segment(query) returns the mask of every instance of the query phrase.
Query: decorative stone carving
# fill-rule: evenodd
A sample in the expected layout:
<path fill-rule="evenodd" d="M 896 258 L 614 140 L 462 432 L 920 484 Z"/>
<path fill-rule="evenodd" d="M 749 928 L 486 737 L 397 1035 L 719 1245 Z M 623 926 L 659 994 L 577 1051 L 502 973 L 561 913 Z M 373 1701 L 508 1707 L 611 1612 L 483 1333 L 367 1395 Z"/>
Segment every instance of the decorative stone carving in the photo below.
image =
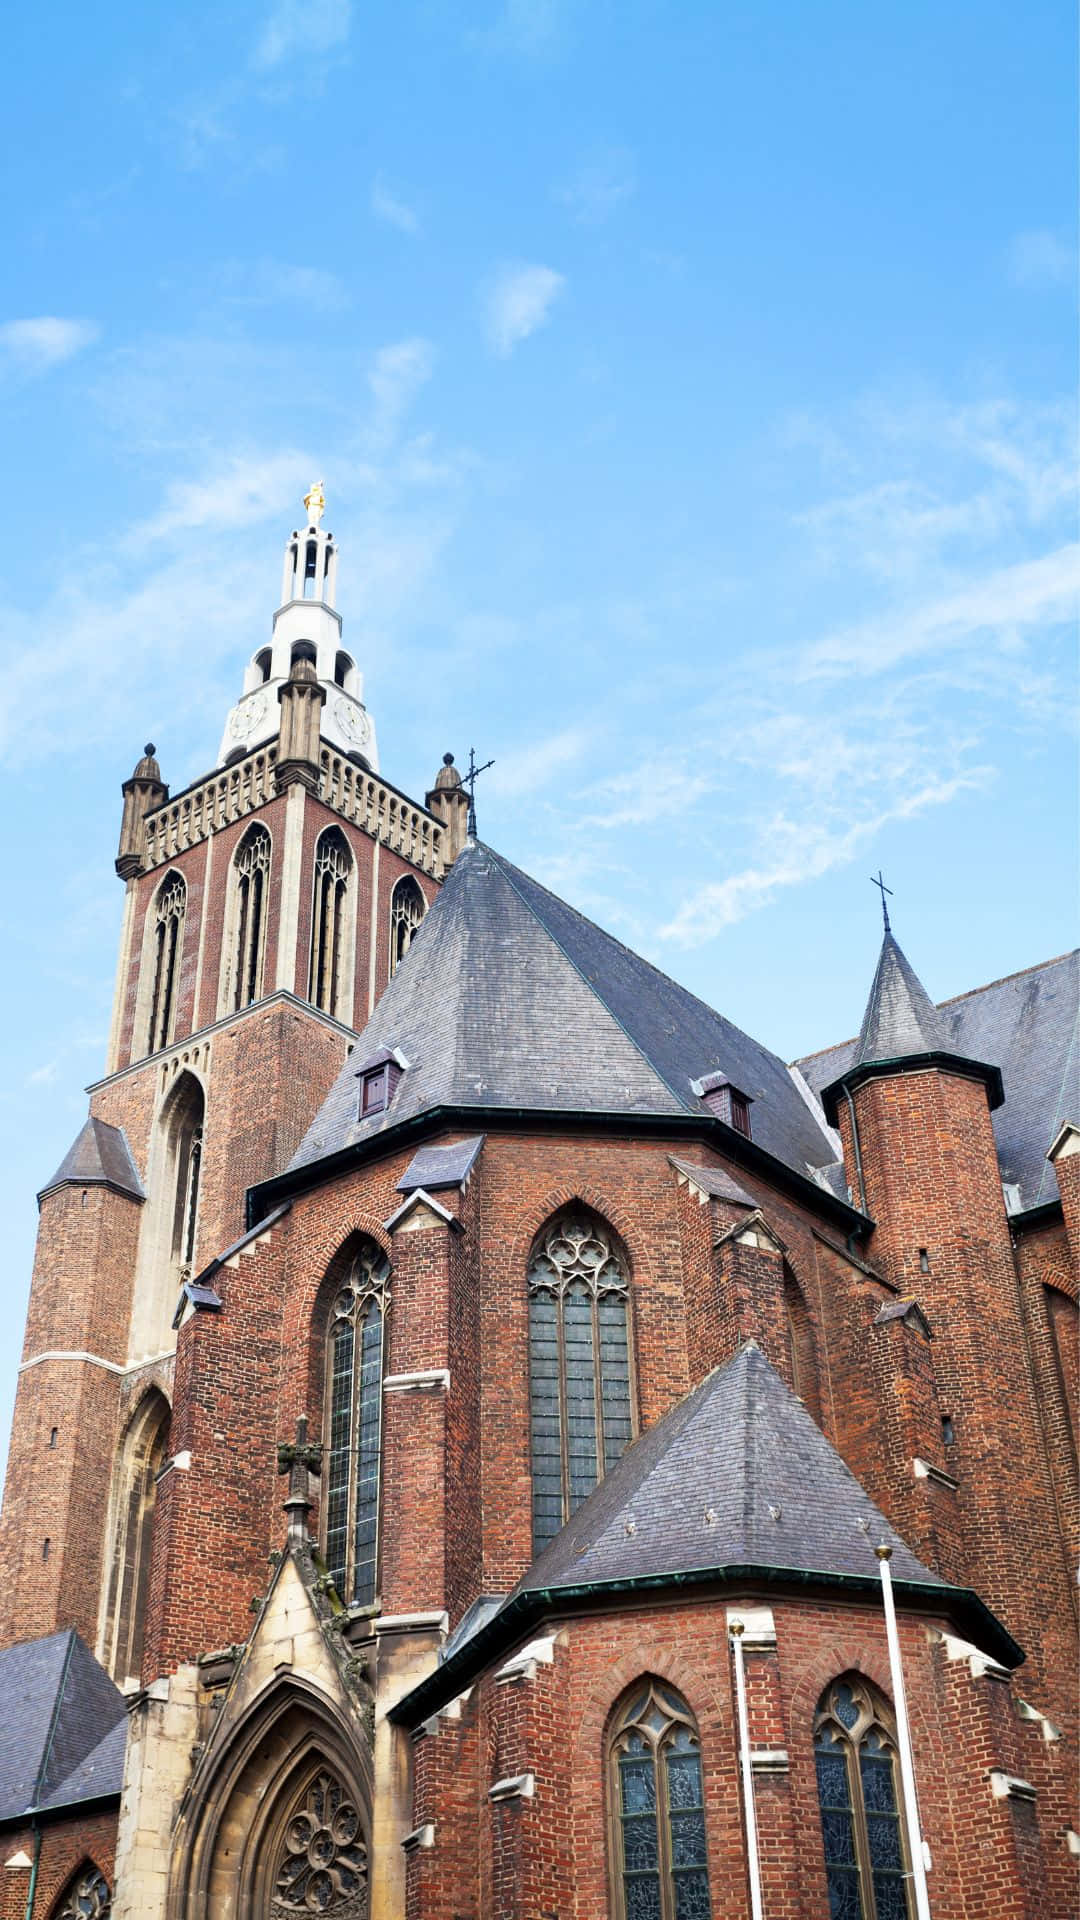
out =
<path fill-rule="evenodd" d="M 336 1920 L 368 1920 L 368 1862 L 359 1811 L 344 1789 L 327 1769 L 316 1774 L 286 1828 L 270 1911 L 274 1920 L 293 1920 L 297 1914 L 328 1914 Z"/>

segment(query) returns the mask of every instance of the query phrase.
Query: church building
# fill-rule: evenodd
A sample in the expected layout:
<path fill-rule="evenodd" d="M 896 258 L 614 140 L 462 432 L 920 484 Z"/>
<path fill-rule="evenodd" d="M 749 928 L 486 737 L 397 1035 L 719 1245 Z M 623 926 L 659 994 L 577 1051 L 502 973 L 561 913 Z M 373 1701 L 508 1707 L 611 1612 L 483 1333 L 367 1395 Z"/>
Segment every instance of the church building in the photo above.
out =
<path fill-rule="evenodd" d="M 1076 953 L 934 1005 L 888 923 L 856 1038 L 788 1064 L 480 841 L 468 785 L 447 753 L 422 801 L 387 780 L 337 604 L 338 554 L 318 485 L 286 547 L 281 601 L 205 776 L 172 794 L 150 745 L 124 785 L 117 872 L 124 888 L 112 1033 L 84 1126 L 39 1195 L 40 1223 L 0 1532 L 0 1920 L 925 1920 L 1065 1920 L 1076 1912 L 1077 1353 L 1080 1168 Z"/>

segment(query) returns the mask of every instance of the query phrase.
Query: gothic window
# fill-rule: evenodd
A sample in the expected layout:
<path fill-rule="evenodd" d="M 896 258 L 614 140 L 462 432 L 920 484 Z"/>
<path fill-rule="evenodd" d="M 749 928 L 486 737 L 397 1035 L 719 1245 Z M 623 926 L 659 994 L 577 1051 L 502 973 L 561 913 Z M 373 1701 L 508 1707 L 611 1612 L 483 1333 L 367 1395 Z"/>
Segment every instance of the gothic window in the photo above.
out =
<path fill-rule="evenodd" d="M 153 910 L 153 936 L 146 963 L 152 968 L 152 984 L 148 1033 L 148 1052 L 152 1053 L 169 1044 L 174 1036 L 186 905 L 186 887 L 182 876 L 176 871 L 167 876 L 157 894 Z"/>
<path fill-rule="evenodd" d="M 60 1903 L 53 1911 L 53 1920 L 105 1920 L 112 1912 L 111 1891 L 102 1873 L 90 1864 L 85 1864 L 77 1873 L 61 1897 Z"/>
<path fill-rule="evenodd" d="M 199 1081 L 185 1073 L 173 1094 L 169 1109 L 169 1146 L 174 1179 L 173 1191 L 172 1258 L 181 1280 L 190 1279 L 194 1265 L 197 1229 L 205 1108 L 205 1100 Z"/>
<path fill-rule="evenodd" d="M 151 1539 L 157 1480 L 165 1461 L 170 1410 L 164 1396 L 154 1390 L 146 1396 L 129 1427 L 121 1449 L 114 1484 L 109 1541 L 110 1556 L 100 1653 L 102 1661 L 118 1685 L 139 1681 L 151 1559 Z"/>
<path fill-rule="evenodd" d="M 831 1920 L 910 1920 L 907 1865 L 898 1809 L 897 1761 L 891 1715 L 880 1695 L 859 1677 L 849 1674 L 831 1684 L 820 1701 L 814 1724 L 815 1756 Z"/>
<path fill-rule="evenodd" d="M 352 873 L 352 859 L 345 839 L 338 828 L 330 828 L 318 838 L 315 853 L 315 878 L 311 948 L 309 998 L 316 1007 L 340 1018 L 345 1018 L 349 1010 L 344 1003 L 346 901 Z"/>
<path fill-rule="evenodd" d="M 783 1277 L 783 1300 L 787 1340 L 793 1390 L 814 1418 L 820 1422 L 821 1413 L 816 1360 L 810 1317 L 803 1294 L 789 1267 L 785 1263 Z"/>
<path fill-rule="evenodd" d="M 622 1453 L 632 1436 L 628 1327 L 628 1277 L 625 1263 L 607 1226 L 581 1208 L 571 1208 L 547 1224 L 535 1242 L 528 1269 L 533 1541 L 535 1554 L 543 1549 Z"/>
<path fill-rule="evenodd" d="M 1045 1291 L 1046 1307 L 1053 1340 L 1053 1353 L 1059 1385 L 1064 1403 L 1066 1418 L 1075 1430 L 1077 1406 L 1080 1402 L 1080 1343 L 1078 1339 L 1078 1313 L 1076 1301 L 1057 1288 L 1047 1287 Z"/>
<path fill-rule="evenodd" d="M 394 972 L 409 947 L 425 913 L 426 907 L 424 897 L 418 883 L 407 875 L 394 888 L 391 900 L 391 924 L 390 973 Z"/>
<path fill-rule="evenodd" d="M 281 1842 L 269 1912 L 272 1920 L 292 1920 L 295 1915 L 326 1914 L 337 1920 L 367 1920 L 368 1860 L 360 1812 L 348 1792 L 328 1769 L 320 1769 L 305 1791 L 288 1822 Z"/>
<path fill-rule="evenodd" d="M 262 995 L 266 932 L 267 899 L 271 854 L 270 835 L 264 827 L 256 826 L 242 839 L 233 863 L 233 935 L 231 1012 L 246 1007 Z"/>
<path fill-rule="evenodd" d="M 620 1920 L 710 1920 L 711 1908 L 708 1879 L 700 1745 L 695 1720 L 683 1699 L 660 1681 L 645 1679 L 631 1690 L 616 1718 L 609 1748 L 609 1778 Z"/>
<path fill-rule="evenodd" d="M 373 1605 L 377 1588 L 378 1521 L 385 1316 L 389 1307 L 390 1264 L 375 1242 L 365 1237 L 359 1241 L 331 1310 L 326 1359 L 326 1398 L 325 1559 L 339 1596 L 348 1603 Z"/>

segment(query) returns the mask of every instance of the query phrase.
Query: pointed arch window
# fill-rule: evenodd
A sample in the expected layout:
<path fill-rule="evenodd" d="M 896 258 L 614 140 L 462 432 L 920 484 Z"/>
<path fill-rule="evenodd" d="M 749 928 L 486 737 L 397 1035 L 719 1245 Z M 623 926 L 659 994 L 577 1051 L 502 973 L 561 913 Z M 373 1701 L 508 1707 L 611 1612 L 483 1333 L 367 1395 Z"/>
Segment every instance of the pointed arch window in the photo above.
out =
<path fill-rule="evenodd" d="M 171 1043 L 175 1030 L 180 968 L 186 912 L 186 886 L 181 873 L 173 872 L 167 876 L 155 899 L 152 944 L 149 963 L 152 968 L 152 982 L 148 1036 L 148 1052 L 153 1053 Z"/>
<path fill-rule="evenodd" d="M 237 851 L 233 865 L 235 923 L 234 928 L 232 1011 L 238 1011 L 262 996 L 266 937 L 266 913 L 271 857 L 270 834 L 258 824 L 244 836 Z"/>
<path fill-rule="evenodd" d="M 815 1757 L 831 1920 L 911 1920 L 908 1867 L 898 1805 L 897 1762 L 893 1718 L 883 1698 L 860 1677 L 849 1674 L 831 1684 L 820 1701 L 814 1723 Z"/>
<path fill-rule="evenodd" d="M 324 1556 L 338 1593 L 348 1604 L 374 1605 L 377 1589 L 382 1396 L 385 1321 L 389 1306 L 390 1262 L 375 1242 L 364 1236 L 355 1249 L 346 1276 L 331 1309 L 326 1358 L 326 1477 Z"/>
<path fill-rule="evenodd" d="M 181 1280 L 189 1280 L 194 1266 L 197 1233 L 205 1111 L 205 1098 L 199 1082 L 190 1074 L 185 1074 L 173 1095 L 169 1115 L 169 1141 L 174 1172 L 172 1241 L 172 1258 Z"/>
<path fill-rule="evenodd" d="M 353 861 L 343 834 L 336 828 L 329 828 L 318 838 L 315 853 L 315 877 L 310 965 L 309 998 L 316 1007 L 337 1017 L 346 1017 L 344 979 L 346 968 L 345 940 L 347 895 L 351 882 Z"/>
<path fill-rule="evenodd" d="M 273 1920 L 286 1920 L 287 1916 L 317 1913 L 340 1916 L 340 1920 L 360 1920 L 367 1913 L 368 1857 L 360 1811 L 349 1792 L 328 1768 L 318 1770 L 297 1803 L 281 1840 L 269 1912 Z"/>
<path fill-rule="evenodd" d="M 542 1230 L 534 1245 L 528 1269 L 533 1548 L 539 1553 L 622 1454 L 633 1433 L 629 1357 L 627 1265 L 608 1226 L 586 1210 L 575 1207 L 557 1216 Z"/>
<path fill-rule="evenodd" d="M 609 1745 L 609 1785 L 620 1920 L 711 1920 L 700 1746 L 696 1721 L 682 1697 L 659 1681 L 646 1679 L 631 1689 L 615 1719 Z"/>
<path fill-rule="evenodd" d="M 786 1261 L 783 1272 L 783 1301 L 788 1353 L 793 1390 L 819 1425 L 821 1417 L 820 1398 L 814 1341 L 809 1312 L 802 1291 Z"/>
<path fill-rule="evenodd" d="M 53 1911 L 52 1920 L 106 1920 L 112 1913 L 111 1891 L 103 1874 L 89 1862 L 78 1870 Z"/>
<path fill-rule="evenodd" d="M 409 875 L 397 882 L 391 897 L 391 926 L 390 971 L 392 975 L 407 951 L 424 916 L 426 905 L 423 894 L 417 882 Z"/>
<path fill-rule="evenodd" d="M 101 1660 L 119 1686 L 139 1684 L 151 1563 L 152 1528 L 158 1477 L 165 1463 L 170 1412 L 165 1396 L 153 1389 L 144 1399 L 129 1426 L 121 1447 L 115 1475 L 109 1543 L 110 1556 L 104 1620 L 99 1643 Z"/>

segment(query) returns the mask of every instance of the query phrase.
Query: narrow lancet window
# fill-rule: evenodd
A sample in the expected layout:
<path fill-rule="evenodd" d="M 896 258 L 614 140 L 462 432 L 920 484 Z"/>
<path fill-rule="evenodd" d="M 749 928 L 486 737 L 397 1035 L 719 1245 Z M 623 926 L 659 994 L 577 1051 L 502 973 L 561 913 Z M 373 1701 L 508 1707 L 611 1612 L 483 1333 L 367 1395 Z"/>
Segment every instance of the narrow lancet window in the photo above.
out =
<path fill-rule="evenodd" d="M 415 880 L 407 876 L 395 885 L 391 901 L 391 930 L 390 973 L 394 972 L 407 951 L 424 916 L 426 905 L 421 889 Z"/>
<path fill-rule="evenodd" d="M 378 1524 L 385 1317 L 389 1308 L 390 1261 L 375 1242 L 365 1237 L 358 1245 L 331 1310 L 326 1371 L 328 1411 L 326 1453 L 325 1561 L 340 1597 L 350 1604 L 373 1605 L 378 1587 Z"/>
<path fill-rule="evenodd" d="M 119 1686 L 137 1686 L 140 1674 L 151 1563 L 152 1528 L 158 1477 L 165 1462 L 170 1413 L 166 1400 L 155 1390 L 150 1390 L 129 1426 L 117 1462 L 113 1488 L 105 1610 L 99 1651 L 101 1659 Z"/>
<path fill-rule="evenodd" d="M 543 1229 L 533 1249 L 528 1272 L 533 1532 L 534 1553 L 540 1552 L 620 1456 L 632 1436 L 628 1322 L 628 1275 L 609 1228 L 582 1208 L 565 1211 Z"/>
<path fill-rule="evenodd" d="M 882 1697 L 859 1677 L 850 1673 L 830 1686 L 820 1701 L 814 1724 L 815 1757 L 830 1911 L 835 1920 L 910 1920 L 909 1879 L 898 1809 L 897 1766 L 892 1717 Z"/>
<path fill-rule="evenodd" d="M 169 1044 L 174 1036 L 186 905 L 186 887 L 182 876 L 175 872 L 168 876 L 157 894 L 154 910 L 153 948 L 148 960 L 153 969 L 153 978 L 148 1036 L 148 1051 L 152 1053 Z"/>
<path fill-rule="evenodd" d="M 171 1100 L 169 1114 L 169 1144 L 174 1174 L 173 1202 L 172 1257 L 181 1281 L 191 1278 L 195 1260 L 205 1108 L 203 1090 L 194 1076 L 184 1074 Z"/>
<path fill-rule="evenodd" d="M 646 1679 L 631 1690 L 615 1721 L 609 1747 L 609 1778 L 613 1807 L 620 1920 L 710 1920 L 711 1906 L 708 1877 L 702 1767 L 697 1727 L 689 1708 L 676 1692 L 659 1681 Z"/>
<path fill-rule="evenodd" d="M 249 1005 L 262 995 L 266 937 L 266 915 L 271 853 L 270 836 L 264 827 L 256 826 L 243 839 L 234 861 L 235 911 L 236 916 L 232 1012 Z"/>
<path fill-rule="evenodd" d="M 338 828 L 330 828 L 321 835 L 316 845 L 309 998 L 316 1007 L 339 1018 L 346 1018 L 348 1011 L 344 1006 L 343 981 L 345 962 L 344 947 L 347 893 L 352 873 L 352 860 L 346 841 Z"/>

